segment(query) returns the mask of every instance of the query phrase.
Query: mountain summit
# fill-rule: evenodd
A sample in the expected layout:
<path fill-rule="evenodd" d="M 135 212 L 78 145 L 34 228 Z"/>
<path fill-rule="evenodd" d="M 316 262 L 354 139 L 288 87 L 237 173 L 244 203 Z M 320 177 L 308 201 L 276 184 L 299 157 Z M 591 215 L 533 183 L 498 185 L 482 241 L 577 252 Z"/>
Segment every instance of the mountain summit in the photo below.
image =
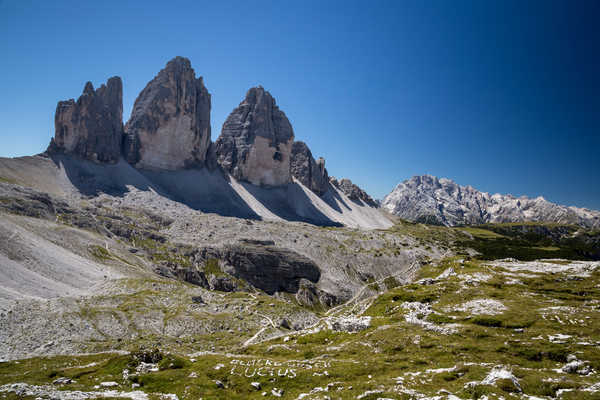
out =
<path fill-rule="evenodd" d="M 542 197 L 530 198 L 525 196 L 517 197 L 511 195 L 493 194 L 479 191 L 470 186 L 462 186 L 447 178 L 439 178 L 429 175 L 422 175 L 413 177 L 397 185 L 395 189 L 385 197 L 382 203 L 382 207 L 389 212 L 407 220 L 452 226 L 466 224 L 478 224 L 492 222 L 511 222 L 536 221 L 553 222 L 579 225 L 587 227 L 600 227 L 600 212 L 582 208 L 562 206 L 549 202 Z"/>
<path fill-rule="evenodd" d="M 197 76 L 189 59 L 176 56 L 166 64 L 138 95 L 128 121 L 123 127 L 123 85 L 120 77 L 111 78 L 96 90 L 88 81 L 80 98 L 58 102 L 55 120 L 55 135 L 43 157 L 0 160 L 0 180 L 25 183 L 29 187 L 63 197 L 91 198 L 100 194 L 123 196 L 135 189 L 145 191 L 151 188 L 154 195 L 178 201 L 198 211 L 242 218 L 309 222 L 321 225 L 345 225 L 370 229 L 390 227 L 393 223 L 364 191 L 347 179 L 330 179 L 323 158 L 315 159 L 306 142 L 296 141 L 292 125 L 271 94 L 261 86 L 250 88 L 242 101 L 228 116 L 216 141 L 211 141 L 211 96 L 201 76 Z"/>
<path fill-rule="evenodd" d="M 131 116 L 125 127 L 123 155 L 131 164 L 143 169 L 151 169 L 174 170 L 191 166 L 204 165 L 211 138 L 210 118 L 211 102 L 210 94 L 204 85 L 202 77 L 197 78 L 189 60 L 183 57 L 175 57 L 149 82 L 136 99 Z"/>

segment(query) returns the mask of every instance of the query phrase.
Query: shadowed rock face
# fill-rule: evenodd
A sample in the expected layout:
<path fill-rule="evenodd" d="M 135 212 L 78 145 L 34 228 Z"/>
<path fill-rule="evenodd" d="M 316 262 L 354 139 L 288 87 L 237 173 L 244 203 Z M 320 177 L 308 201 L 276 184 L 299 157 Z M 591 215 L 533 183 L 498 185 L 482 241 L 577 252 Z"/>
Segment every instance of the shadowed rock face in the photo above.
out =
<path fill-rule="evenodd" d="M 204 85 L 201 77 L 196 79 L 195 74 L 188 59 L 181 57 L 176 57 L 167 64 L 152 81 L 150 81 L 137 98 L 130 118 L 125 127 L 125 136 L 123 140 L 123 153 L 127 161 L 138 168 L 172 170 L 194 166 L 204 166 L 210 142 L 210 119 L 211 97 Z"/>
<path fill-rule="evenodd" d="M 294 137 L 292 126 L 283 112 L 279 110 L 271 94 L 259 86 L 249 90 L 244 100 L 228 117 L 223 126 L 221 134 L 215 143 L 215 151 L 218 164 L 237 179 L 247 181 L 255 185 L 276 186 L 291 183 L 290 162 L 291 150 Z"/>
<path fill-rule="evenodd" d="M 122 113 L 122 82 L 120 77 L 113 77 L 95 91 L 91 82 L 86 83 L 83 93 L 77 101 L 73 99 L 58 102 L 55 115 L 55 136 L 49 145 L 48 152 L 59 152 L 76 155 L 95 162 L 116 163 L 120 156 L 121 139 L 123 134 Z"/>
<path fill-rule="evenodd" d="M 319 267 L 310 259 L 294 251 L 276 246 L 273 241 L 266 241 L 246 239 L 241 239 L 237 243 L 225 245 L 219 248 L 211 247 L 199 249 L 194 256 L 196 264 L 203 264 L 210 259 L 217 259 L 223 271 L 237 278 L 243 279 L 253 286 L 262 290 L 269 294 L 280 292 L 294 293 L 298 292 L 302 281 L 312 284 L 319 281 L 321 274 Z"/>
<path fill-rule="evenodd" d="M 327 191 L 329 180 L 327 172 L 325 168 L 325 160 L 321 157 L 317 162 L 313 157 L 311 151 L 305 143 L 300 141 L 295 141 L 292 146 L 291 159 L 291 174 L 305 186 L 320 196 Z"/>
<path fill-rule="evenodd" d="M 263 243 L 252 241 L 245 241 L 238 244 L 225 246 L 221 251 L 221 259 L 228 265 L 232 267 L 231 274 L 245 280 L 269 294 L 279 292 L 297 293 L 302 278 L 312 282 L 317 282 L 320 277 L 320 271 L 317 265 L 311 260 L 291 250 L 276 247 L 270 243 Z"/>

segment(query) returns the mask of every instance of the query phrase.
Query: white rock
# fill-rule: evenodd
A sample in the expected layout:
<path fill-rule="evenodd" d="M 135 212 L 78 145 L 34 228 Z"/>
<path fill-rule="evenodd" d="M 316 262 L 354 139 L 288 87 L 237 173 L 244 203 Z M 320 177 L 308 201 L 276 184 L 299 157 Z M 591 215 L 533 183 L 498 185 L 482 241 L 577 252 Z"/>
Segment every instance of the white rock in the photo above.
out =
<path fill-rule="evenodd" d="M 456 273 L 452 267 L 449 267 L 436 278 L 436 280 L 443 280 L 448 278 L 451 276 L 455 276 L 456 274 Z"/>
<path fill-rule="evenodd" d="M 517 378 L 508 370 L 503 367 L 495 367 L 490 372 L 484 379 L 480 384 L 487 385 L 494 385 L 497 380 L 506 379 L 512 381 L 516 389 L 517 389 L 522 393 L 522 389 L 519 383 Z"/>
<path fill-rule="evenodd" d="M 462 304 L 458 306 L 452 308 L 452 310 L 457 311 L 466 312 L 472 315 L 495 315 L 500 314 L 507 310 L 507 307 L 501 302 L 497 300 L 489 299 L 475 299 Z"/>
<path fill-rule="evenodd" d="M 567 339 L 571 338 L 571 335 L 562 334 L 558 333 L 560 334 L 552 335 L 548 335 L 548 338 L 550 342 L 559 344 L 563 344 L 567 342 Z"/>
<path fill-rule="evenodd" d="M 374 394 L 378 394 L 383 393 L 383 390 L 368 390 L 361 394 L 356 397 L 356 399 L 360 400 Z"/>
<path fill-rule="evenodd" d="M 370 316 L 359 317 L 351 316 L 345 317 L 328 317 L 325 321 L 329 329 L 334 331 L 349 332 L 357 332 L 366 329 L 370 326 L 371 320 Z"/>

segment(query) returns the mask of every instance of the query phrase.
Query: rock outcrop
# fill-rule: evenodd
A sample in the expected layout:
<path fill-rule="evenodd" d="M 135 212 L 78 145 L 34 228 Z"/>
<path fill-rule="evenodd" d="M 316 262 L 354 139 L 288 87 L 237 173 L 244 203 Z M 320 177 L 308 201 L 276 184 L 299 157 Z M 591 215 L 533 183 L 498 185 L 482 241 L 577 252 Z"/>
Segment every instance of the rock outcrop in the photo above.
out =
<path fill-rule="evenodd" d="M 217 259 L 223 272 L 246 281 L 253 286 L 271 294 L 277 292 L 298 293 L 301 281 L 317 283 L 321 275 L 319 267 L 310 259 L 291 250 L 275 246 L 275 242 L 243 239 L 233 244 L 228 244 L 219 248 L 204 248 L 196 255 L 201 264 L 212 259 Z"/>
<path fill-rule="evenodd" d="M 197 78 L 189 60 L 182 57 L 177 57 L 167 63 L 166 67 L 144 88 L 136 100 L 131 116 L 125 127 L 125 136 L 123 142 L 123 153 L 127 161 L 138 168 L 149 169 L 173 170 L 195 166 L 204 166 L 211 138 L 210 123 L 211 97 L 203 82 L 202 77 Z"/>
<path fill-rule="evenodd" d="M 594 228 L 600 227 L 600 212 L 582 208 L 562 206 L 549 202 L 542 197 L 530 198 L 525 196 L 517 197 L 511 195 L 491 194 L 479 191 L 470 186 L 461 186 L 449 179 L 426 175 L 413 177 L 401 183 L 388 195 L 383 200 L 382 207 L 391 213 L 408 220 L 412 221 L 452 226 L 464 224 L 472 224 L 535 221 L 571 224 Z"/>
<path fill-rule="evenodd" d="M 285 114 L 279 109 L 270 93 L 260 86 L 249 89 L 245 98 L 238 107 L 233 110 L 224 123 L 221 134 L 215 143 L 216 158 L 219 165 L 237 179 L 249 182 L 256 185 L 275 186 L 291 183 L 290 161 L 292 145 L 294 140 L 294 133 L 292 127 Z"/>
<path fill-rule="evenodd" d="M 361 202 L 372 207 L 378 207 L 377 202 L 370 197 L 366 192 L 356 185 L 352 183 L 352 181 L 348 179 L 344 178 L 338 181 L 335 177 L 330 177 L 330 183 L 334 186 L 340 190 L 345 194 L 352 200 L 356 202 Z"/>
<path fill-rule="evenodd" d="M 120 156 L 121 139 L 123 134 L 122 111 L 122 82 L 120 77 L 112 77 L 108 81 L 95 91 L 91 82 L 86 83 L 83 93 L 76 101 L 72 99 L 58 102 L 55 115 L 55 135 L 48 148 L 48 153 L 62 153 L 73 154 L 88 160 L 103 163 L 116 163 Z"/>
<path fill-rule="evenodd" d="M 328 172 L 325 168 L 325 161 L 322 157 L 315 161 L 309 148 L 304 142 L 300 141 L 293 142 L 291 153 L 291 163 L 290 167 L 292 176 L 314 192 L 319 195 L 324 194 L 327 190 L 329 182 Z"/>

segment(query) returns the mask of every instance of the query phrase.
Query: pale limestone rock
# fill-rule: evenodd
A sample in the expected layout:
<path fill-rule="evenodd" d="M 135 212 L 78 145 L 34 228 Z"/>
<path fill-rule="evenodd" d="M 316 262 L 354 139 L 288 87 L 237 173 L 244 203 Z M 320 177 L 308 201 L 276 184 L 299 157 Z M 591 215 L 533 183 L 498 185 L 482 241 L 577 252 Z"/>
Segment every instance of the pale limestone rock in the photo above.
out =
<path fill-rule="evenodd" d="M 256 185 L 269 186 L 280 186 L 291 182 L 290 161 L 294 135 L 292 127 L 284 113 L 280 111 L 270 93 L 259 86 L 251 89 L 247 93 L 245 98 L 236 109 L 234 109 L 225 122 L 220 136 L 215 143 L 216 160 L 222 169 L 232 174 L 236 179 L 246 181 Z"/>
<path fill-rule="evenodd" d="M 128 162 L 141 169 L 162 170 L 174 170 L 191 167 L 204 166 L 210 144 L 210 120 L 211 98 L 201 78 L 196 78 L 189 60 L 182 57 L 176 57 L 168 63 L 164 69 L 145 87 L 136 100 L 131 117 L 125 127 L 126 135 L 123 142 L 123 153 Z"/>

